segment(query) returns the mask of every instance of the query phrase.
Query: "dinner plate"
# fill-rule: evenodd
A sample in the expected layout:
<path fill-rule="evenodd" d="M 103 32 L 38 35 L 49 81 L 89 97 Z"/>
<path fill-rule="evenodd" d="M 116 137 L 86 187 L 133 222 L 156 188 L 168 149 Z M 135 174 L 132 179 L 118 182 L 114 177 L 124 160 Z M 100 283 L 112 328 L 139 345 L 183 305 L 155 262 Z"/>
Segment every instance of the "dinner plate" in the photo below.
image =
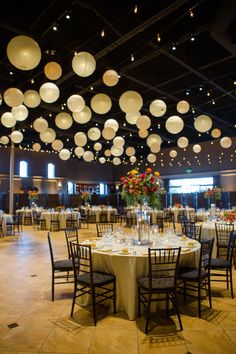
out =
<path fill-rule="evenodd" d="M 112 252 L 113 251 L 112 248 L 102 248 L 98 250 L 101 252 Z"/>
<path fill-rule="evenodd" d="M 132 252 L 128 251 L 130 252 L 125 252 L 119 251 L 119 254 L 126 255 L 128 255 Z"/>

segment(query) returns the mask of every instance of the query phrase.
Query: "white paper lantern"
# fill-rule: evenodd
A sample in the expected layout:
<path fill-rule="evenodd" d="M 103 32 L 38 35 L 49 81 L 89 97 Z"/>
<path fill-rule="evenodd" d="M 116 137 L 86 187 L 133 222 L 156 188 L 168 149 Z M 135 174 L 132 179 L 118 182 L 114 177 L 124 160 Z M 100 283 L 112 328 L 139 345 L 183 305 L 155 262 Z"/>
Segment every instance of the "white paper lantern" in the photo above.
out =
<path fill-rule="evenodd" d="M 92 162 L 90 161 L 94 160 L 94 156 L 93 152 L 88 150 L 89 151 L 85 151 L 83 157 L 83 159 L 87 162 Z"/>
<path fill-rule="evenodd" d="M 60 65 L 58 63 L 54 62 L 50 62 L 45 65 L 44 70 L 45 76 L 50 80 L 57 80 L 61 77 L 62 73 L 62 69 Z"/>
<path fill-rule="evenodd" d="M 73 112 L 81 112 L 85 107 L 85 102 L 82 96 L 78 95 L 75 94 L 75 95 L 70 96 L 67 101 L 67 107 Z"/>
<path fill-rule="evenodd" d="M 95 71 L 96 67 L 96 62 L 94 56 L 87 52 L 79 52 L 73 57 L 72 64 L 72 68 L 75 73 L 79 76 L 83 77 L 87 77 L 89 76 Z"/>
<path fill-rule="evenodd" d="M 35 143 L 32 145 L 32 149 L 37 152 L 41 150 L 41 145 L 39 143 Z"/>
<path fill-rule="evenodd" d="M 230 148 L 232 144 L 232 139 L 229 137 L 224 137 L 220 139 L 220 144 L 222 148 Z"/>
<path fill-rule="evenodd" d="M 151 147 L 152 145 L 152 144 L 156 143 L 160 145 L 161 145 L 162 141 L 160 135 L 156 134 L 150 134 L 146 141 L 148 146 Z"/>
<path fill-rule="evenodd" d="M 82 157 L 85 151 L 83 147 L 77 146 L 79 147 L 76 147 L 74 151 L 75 153 L 78 157 Z"/>
<path fill-rule="evenodd" d="M 114 157 L 112 161 L 114 165 L 120 165 L 121 163 L 121 159 L 118 157 Z"/>
<path fill-rule="evenodd" d="M 152 115 L 156 117 L 161 117 L 166 113 L 167 107 L 164 101 L 157 99 L 153 101 L 152 101 L 149 107 L 149 110 Z"/>
<path fill-rule="evenodd" d="M 107 70 L 103 75 L 103 80 L 104 84 L 111 87 L 111 86 L 115 86 L 118 82 L 119 80 L 119 76 L 115 70 Z"/>
<path fill-rule="evenodd" d="M 188 102 L 184 100 L 180 101 L 179 101 L 176 107 L 178 113 L 184 114 L 188 112 L 190 108 L 190 106 Z"/>
<path fill-rule="evenodd" d="M 199 153 L 201 150 L 201 146 L 199 144 L 195 144 L 193 147 L 193 151 L 196 153 Z"/>
<path fill-rule="evenodd" d="M 59 151 L 63 149 L 64 144 L 63 143 L 60 139 L 57 139 L 52 142 L 52 147 L 55 151 Z"/>
<path fill-rule="evenodd" d="M 144 129 L 143 130 L 139 130 L 138 133 L 139 137 L 144 138 L 146 138 L 148 135 L 148 130 Z"/>
<path fill-rule="evenodd" d="M 214 138 L 219 138 L 221 135 L 221 130 L 217 128 L 213 129 L 211 132 L 211 136 Z"/>
<path fill-rule="evenodd" d="M 119 104 L 122 111 L 126 113 L 130 113 L 137 112 L 141 109 L 143 105 L 143 101 L 142 97 L 138 92 L 134 91 L 126 91 L 120 96 L 119 100 Z"/>
<path fill-rule="evenodd" d="M 93 141 L 95 141 L 99 139 L 100 139 L 101 135 L 101 132 L 99 128 L 93 127 L 89 129 L 87 134 L 89 139 Z"/>
<path fill-rule="evenodd" d="M 119 136 L 115 137 L 113 141 L 113 145 L 118 148 L 123 147 L 125 143 L 125 141 L 123 137 Z"/>
<path fill-rule="evenodd" d="M 177 141 L 178 148 L 179 147 L 183 149 L 187 147 L 189 143 L 189 142 L 188 138 L 187 138 L 183 136 L 184 137 L 180 137 Z"/>
<path fill-rule="evenodd" d="M 7 56 L 12 65 L 21 70 L 26 70 L 24 71 L 30 70 L 38 66 L 39 63 L 41 59 L 41 51 L 39 46 L 36 41 L 35 41 L 31 38 L 27 36 L 21 35 L 15 37 L 8 43 L 7 50 Z"/>
<path fill-rule="evenodd" d="M 105 94 L 101 93 L 100 94 L 96 94 L 91 100 L 90 104 L 93 111 L 99 114 L 105 114 L 110 111 L 110 110 L 112 106 L 112 102 L 109 96 Z"/>
<path fill-rule="evenodd" d="M 22 142 L 23 138 L 23 134 L 19 131 L 16 131 L 16 130 L 12 132 L 10 136 L 11 140 L 13 143 L 17 143 L 18 144 Z"/>
<path fill-rule="evenodd" d="M 152 153 L 148 154 L 147 158 L 148 162 L 153 163 L 156 161 L 156 155 Z"/>
<path fill-rule="evenodd" d="M 114 138 L 116 134 L 116 133 L 113 128 L 109 127 L 105 128 L 102 131 L 102 137 L 103 135 L 104 139 L 109 140 L 115 139 Z"/>
<path fill-rule="evenodd" d="M 70 150 L 66 149 L 62 149 L 59 153 L 59 157 L 60 159 L 65 161 L 66 160 L 70 159 L 71 154 Z"/>
<path fill-rule="evenodd" d="M 90 121 L 91 117 L 92 117 L 92 113 L 89 107 L 85 106 L 83 110 L 80 112 L 73 112 L 72 114 L 73 118 L 77 123 L 81 124 L 85 124 Z"/>
<path fill-rule="evenodd" d="M 136 152 L 134 148 L 132 147 L 127 147 L 125 151 L 126 155 L 130 157 L 131 156 L 135 155 L 135 151 Z"/>
<path fill-rule="evenodd" d="M 136 124 L 139 129 L 142 130 L 147 130 L 151 125 L 151 121 L 149 117 L 145 115 L 141 115 L 138 119 Z"/>
<path fill-rule="evenodd" d="M 15 107 L 19 106 L 23 103 L 24 99 L 24 95 L 23 95 L 22 91 L 17 88 L 8 88 L 4 93 L 4 100 L 6 104 L 10 107 Z"/>
<path fill-rule="evenodd" d="M 4 145 L 7 145 L 9 142 L 9 138 L 6 136 L 2 136 L 0 139 L 0 143 Z"/>
<path fill-rule="evenodd" d="M 114 129 L 116 133 L 119 128 L 119 125 L 117 121 L 114 119 L 109 119 L 105 121 L 104 126 L 106 128 L 110 127 Z"/>
<path fill-rule="evenodd" d="M 47 103 L 51 103 L 56 102 L 59 97 L 60 93 L 59 89 L 56 84 L 49 82 L 42 84 L 39 90 L 39 93 L 42 100 Z"/>
<path fill-rule="evenodd" d="M 67 130 L 68 129 L 72 126 L 73 122 L 71 115 L 65 112 L 60 112 L 62 113 L 57 114 L 55 119 L 55 123 L 57 127 L 63 130 Z"/>
<path fill-rule="evenodd" d="M 125 115 L 126 120 L 129 124 L 134 125 L 138 122 L 137 121 L 141 115 L 139 111 L 138 112 L 126 113 L 126 117 Z"/>
<path fill-rule="evenodd" d="M 151 152 L 154 153 L 158 153 L 160 151 L 161 147 L 158 143 L 153 143 L 150 147 Z"/>
<path fill-rule="evenodd" d="M 24 103 L 27 107 L 32 108 L 34 108 L 40 105 L 41 100 L 40 96 L 38 92 L 34 90 L 27 90 L 24 94 Z"/>
<path fill-rule="evenodd" d="M 100 157 L 99 160 L 100 163 L 103 164 L 107 161 L 106 160 L 104 157 Z"/>
<path fill-rule="evenodd" d="M 41 140 L 46 143 L 51 143 L 55 140 L 56 136 L 56 135 L 55 131 L 51 128 L 47 128 L 46 130 L 40 133 L 40 140 Z"/>
<path fill-rule="evenodd" d="M 44 131 L 48 128 L 48 122 L 42 117 L 37 118 L 34 122 L 33 125 L 34 130 L 40 133 Z"/>
<path fill-rule="evenodd" d="M 104 152 L 104 154 L 106 157 L 110 157 L 111 156 L 111 152 L 110 149 L 106 149 Z"/>
<path fill-rule="evenodd" d="M 98 142 L 93 145 L 95 146 L 93 146 L 95 151 L 100 151 L 102 148 L 102 144 Z"/>
<path fill-rule="evenodd" d="M 131 156 L 130 159 L 131 164 L 132 163 L 136 163 L 137 160 L 135 156 Z"/>
<path fill-rule="evenodd" d="M 118 148 L 113 145 L 111 148 L 111 153 L 112 155 L 117 157 L 122 155 L 124 151 L 123 147 Z"/>
<path fill-rule="evenodd" d="M 170 116 L 166 121 L 165 126 L 167 131 L 172 134 L 176 134 L 180 133 L 183 129 L 184 127 L 184 123 L 182 119 L 178 116 Z"/>
<path fill-rule="evenodd" d="M 176 150 L 172 150 L 169 152 L 169 156 L 172 158 L 178 157 L 177 156 L 177 151 Z"/>
<path fill-rule="evenodd" d="M 85 133 L 81 132 L 77 132 L 74 136 L 74 140 L 76 145 L 78 146 L 82 146 L 86 145 L 87 141 L 87 137 Z"/>
<path fill-rule="evenodd" d="M 212 120 L 209 116 L 205 115 L 199 115 L 194 121 L 194 126 L 197 131 L 201 133 L 202 133 L 206 132 L 210 130 L 212 126 Z"/>
<path fill-rule="evenodd" d="M 15 116 L 14 118 L 11 112 L 6 112 L 4 113 L 3 113 L 1 117 L 1 121 L 2 125 L 8 128 L 10 128 L 14 126 L 15 126 L 16 122 Z"/>
<path fill-rule="evenodd" d="M 24 121 L 28 116 L 28 109 L 23 105 L 21 105 L 17 107 L 13 107 L 11 111 L 12 111 L 13 117 L 18 121 Z"/>

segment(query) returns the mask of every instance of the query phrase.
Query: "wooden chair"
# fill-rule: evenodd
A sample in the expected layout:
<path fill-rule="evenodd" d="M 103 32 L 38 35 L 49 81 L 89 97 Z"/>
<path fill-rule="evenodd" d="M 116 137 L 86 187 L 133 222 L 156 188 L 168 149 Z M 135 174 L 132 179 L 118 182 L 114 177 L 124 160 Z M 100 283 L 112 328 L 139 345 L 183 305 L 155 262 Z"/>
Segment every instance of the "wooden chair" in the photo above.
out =
<path fill-rule="evenodd" d="M 60 231 L 60 226 L 59 215 L 57 214 L 51 214 L 50 229 L 50 231 Z"/>
<path fill-rule="evenodd" d="M 103 233 L 108 232 L 108 231 L 113 232 L 113 224 L 111 223 L 97 223 L 96 226 L 97 231 L 97 235 L 98 237 L 102 237 Z"/>
<path fill-rule="evenodd" d="M 234 224 L 215 223 L 216 239 L 217 245 L 216 243 L 217 249 L 217 258 L 225 258 L 227 254 L 229 241 L 230 233 L 233 232 L 234 232 Z"/>
<path fill-rule="evenodd" d="M 78 232 L 78 228 L 74 227 L 71 228 L 66 228 L 65 231 L 65 236 L 67 245 L 68 257 L 70 259 L 72 258 L 70 244 L 71 242 L 79 244 Z"/>
<path fill-rule="evenodd" d="M 182 225 L 182 233 L 188 237 L 192 239 L 194 239 L 200 242 L 201 240 L 201 236 L 202 226 L 200 225 L 196 225 L 195 222 L 188 221 L 184 221 Z"/>

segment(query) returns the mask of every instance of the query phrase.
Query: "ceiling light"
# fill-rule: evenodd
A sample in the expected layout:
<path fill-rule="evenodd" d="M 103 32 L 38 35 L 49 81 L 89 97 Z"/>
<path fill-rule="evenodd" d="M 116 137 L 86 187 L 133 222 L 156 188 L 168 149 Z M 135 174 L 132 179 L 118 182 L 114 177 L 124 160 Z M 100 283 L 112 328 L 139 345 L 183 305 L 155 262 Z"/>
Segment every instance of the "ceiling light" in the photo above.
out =
<path fill-rule="evenodd" d="M 160 42 L 161 42 L 161 38 L 160 34 L 157 34 L 157 41 Z"/>
<path fill-rule="evenodd" d="M 194 34 L 191 34 L 190 40 L 193 41 L 195 41 L 195 37 Z"/>
<path fill-rule="evenodd" d="M 203 90 L 203 86 L 201 84 L 199 87 L 199 91 L 202 91 Z"/>
<path fill-rule="evenodd" d="M 215 104 L 215 100 L 213 98 L 212 103 L 214 106 Z"/>
<path fill-rule="evenodd" d="M 105 35 L 105 31 L 103 29 L 101 32 L 101 37 L 103 38 Z"/>
<path fill-rule="evenodd" d="M 70 13 L 66 13 L 65 19 L 66 18 L 68 21 L 70 18 Z"/>
<path fill-rule="evenodd" d="M 8 73 L 11 75 L 13 75 L 13 72 L 11 71 Z"/>
<path fill-rule="evenodd" d="M 211 95 L 209 91 L 207 92 L 207 96 L 210 96 Z"/>
<path fill-rule="evenodd" d="M 187 88 L 186 93 L 187 96 L 190 95 L 190 90 L 188 89 Z"/>
<path fill-rule="evenodd" d="M 134 58 L 134 55 L 132 53 L 131 56 L 130 60 L 132 61 L 136 60 Z"/>
<path fill-rule="evenodd" d="M 175 43 L 173 43 L 172 45 L 172 49 L 174 52 L 177 48 Z"/>
<path fill-rule="evenodd" d="M 30 81 L 32 85 L 33 84 L 35 83 L 35 82 L 33 77 Z"/>
<path fill-rule="evenodd" d="M 55 24 L 54 23 L 52 27 L 53 31 L 57 31 L 58 29 L 57 25 Z"/>
<path fill-rule="evenodd" d="M 194 13 L 192 9 L 190 9 L 189 11 L 189 15 L 192 19 L 194 17 Z"/>
<path fill-rule="evenodd" d="M 138 13 L 138 6 L 136 5 L 135 4 L 133 12 L 136 14 Z"/>

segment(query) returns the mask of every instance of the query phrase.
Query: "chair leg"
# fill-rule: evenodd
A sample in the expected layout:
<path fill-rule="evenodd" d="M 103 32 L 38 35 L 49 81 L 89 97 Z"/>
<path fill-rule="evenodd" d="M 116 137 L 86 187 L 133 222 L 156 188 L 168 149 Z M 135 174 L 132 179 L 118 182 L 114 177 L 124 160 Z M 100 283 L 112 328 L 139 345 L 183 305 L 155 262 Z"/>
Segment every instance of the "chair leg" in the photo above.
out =
<path fill-rule="evenodd" d="M 138 316 L 139 318 L 141 314 L 141 310 L 140 295 L 140 289 L 138 286 Z"/>
<path fill-rule="evenodd" d="M 52 301 L 54 301 L 54 286 L 55 288 L 54 281 L 54 273 L 53 271 L 52 280 Z"/>
<path fill-rule="evenodd" d="M 186 302 L 186 284 L 185 280 L 183 285 L 184 289 L 184 302 Z"/>
<path fill-rule="evenodd" d="M 169 315 L 169 295 L 167 292 L 166 297 L 166 313 L 168 317 Z"/>
<path fill-rule="evenodd" d="M 113 303 L 113 314 L 116 314 L 116 280 L 114 280 L 113 285 L 113 294 L 114 298 Z"/>
<path fill-rule="evenodd" d="M 74 289 L 73 298 L 71 310 L 71 314 L 70 317 L 73 317 L 74 308 L 75 304 L 76 296 L 77 288 L 75 283 L 74 285 Z"/>
<path fill-rule="evenodd" d="M 148 329 L 150 314 L 151 301 L 152 295 L 153 294 L 149 293 L 148 296 L 147 312 L 146 323 L 145 330 L 145 334 L 149 333 L 148 332 Z"/>
<path fill-rule="evenodd" d="M 226 279 L 227 287 L 227 291 L 229 288 L 229 273 L 227 268 L 226 271 Z"/>
<path fill-rule="evenodd" d="M 173 305 L 175 308 L 177 316 L 179 323 L 181 332 L 183 329 L 182 322 L 179 310 L 178 299 L 177 301 L 177 296 L 176 291 L 173 295 L 173 299 L 172 301 Z"/>
<path fill-rule="evenodd" d="M 230 270 L 230 281 L 231 295 L 232 300 L 234 298 L 233 287 L 232 271 L 232 267 Z"/>
<path fill-rule="evenodd" d="M 211 293 L 211 289 L 210 276 L 208 278 L 208 290 L 209 304 L 210 308 L 212 308 L 212 304 Z"/>
<path fill-rule="evenodd" d="M 201 285 L 199 281 L 198 283 L 198 315 L 200 319 L 201 317 Z"/>
<path fill-rule="evenodd" d="M 95 289 L 92 289 L 92 300 L 93 314 L 94 324 L 96 327 L 96 321 L 97 323 L 96 316 L 96 306 L 95 293 Z"/>

